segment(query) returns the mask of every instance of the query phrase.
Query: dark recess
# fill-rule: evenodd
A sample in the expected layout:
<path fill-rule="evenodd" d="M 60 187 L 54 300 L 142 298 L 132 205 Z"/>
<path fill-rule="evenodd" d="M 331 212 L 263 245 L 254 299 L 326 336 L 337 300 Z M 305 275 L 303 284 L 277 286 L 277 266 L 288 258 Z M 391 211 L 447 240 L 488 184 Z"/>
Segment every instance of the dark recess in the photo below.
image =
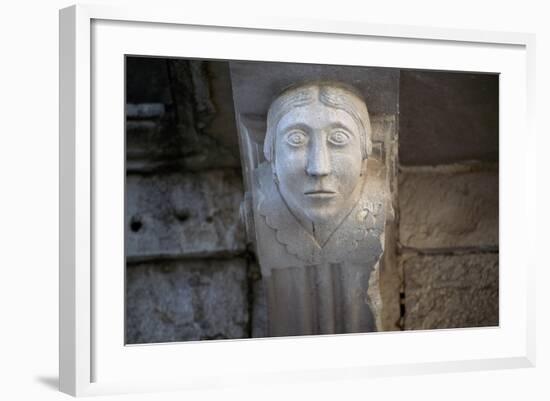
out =
<path fill-rule="evenodd" d="M 402 70 L 400 75 L 399 156 L 401 165 L 432 165 L 456 163 L 474 160 L 488 162 L 498 162 L 499 122 L 498 100 L 499 96 L 499 78 L 497 74 L 450 73 Z"/>

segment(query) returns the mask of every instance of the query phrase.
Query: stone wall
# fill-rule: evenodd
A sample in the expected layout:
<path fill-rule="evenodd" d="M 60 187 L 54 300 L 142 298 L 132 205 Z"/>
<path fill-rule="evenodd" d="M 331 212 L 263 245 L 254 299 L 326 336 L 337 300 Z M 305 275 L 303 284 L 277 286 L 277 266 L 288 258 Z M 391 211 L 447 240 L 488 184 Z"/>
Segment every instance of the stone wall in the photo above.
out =
<path fill-rule="evenodd" d="M 403 279 L 402 288 L 402 328 L 408 330 L 487 326 L 499 325 L 499 276 L 498 272 L 499 208 L 498 151 L 498 77 L 487 75 L 402 71 L 400 85 L 400 130 L 399 217 L 398 260 Z"/>
<path fill-rule="evenodd" d="M 247 244 L 239 212 L 244 189 L 233 105 L 233 94 L 228 63 L 224 62 L 127 57 L 126 177 L 126 343 L 141 343 L 267 336 L 267 311 L 260 270 Z M 372 122 L 375 133 L 392 132 L 392 141 L 379 150 L 399 153 L 399 164 L 392 166 L 395 222 L 388 230 L 385 255 L 378 282 L 384 307 L 381 319 L 383 330 L 426 329 L 498 325 L 498 108 L 498 79 L 469 74 L 434 74 L 392 70 L 393 79 L 390 94 L 380 99 L 394 99 L 389 103 L 373 101 Z"/>
<path fill-rule="evenodd" d="M 126 343 L 141 343 L 250 337 L 252 332 L 251 300 L 254 280 L 250 276 L 250 256 L 247 252 L 239 212 L 243 192 L 238 149 L 227 66 L 223 63 L 207 63 L 198 61 L 128 58 L 126 141 L 127 154 L 126 197 Z"/>

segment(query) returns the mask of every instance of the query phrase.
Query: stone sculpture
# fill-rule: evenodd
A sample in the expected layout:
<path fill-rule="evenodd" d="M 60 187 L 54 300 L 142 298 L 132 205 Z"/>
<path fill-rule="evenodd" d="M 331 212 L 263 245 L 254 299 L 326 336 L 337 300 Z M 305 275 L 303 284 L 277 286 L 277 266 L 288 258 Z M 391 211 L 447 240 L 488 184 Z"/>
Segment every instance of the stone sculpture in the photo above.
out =
<path fill-rule="evenodd" d="M 367 107 L 361 97 L 351 88 L 332 82 L 314 82 L 291 87 L 279 95 L 269 106 L 263 146 L 264 160 L 248 164 L 249 208 L 249 226 L 268 296 L 269 334 L 273 336 L 362 332 L 376 331 L 376 323 L 367 293 L 371 272 L 375 270 L 383 252 L 386 215 L 391 207 L 384 163 L 372 157 L 371 128 Z M 241 135 L 255 136 L 250 125 L 246 126 L 241 119 Z M 252 147 L 245 147 L 245 152 L 253 153 Z"/>

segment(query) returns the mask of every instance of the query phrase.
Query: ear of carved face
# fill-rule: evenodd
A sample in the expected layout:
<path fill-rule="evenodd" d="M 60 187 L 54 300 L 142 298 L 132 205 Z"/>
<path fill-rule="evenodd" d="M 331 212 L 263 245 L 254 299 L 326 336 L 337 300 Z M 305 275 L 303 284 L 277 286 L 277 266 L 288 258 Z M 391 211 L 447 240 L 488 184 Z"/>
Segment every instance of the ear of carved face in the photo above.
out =
<path fill-rule="evenodd" d="M 359 198 L 363 160 L 361 148 L 361 139 L 362 131 L 353 118 L 346 111 L 326 105 L 315 99 L 312 103 L 291 108 L 278 122 L 275 134 L 275 164 L 274 169 L 278 177 L 280 193 L 293 213 L 314 223 L 327 224 L 343 213 L 347 213 Z"/>

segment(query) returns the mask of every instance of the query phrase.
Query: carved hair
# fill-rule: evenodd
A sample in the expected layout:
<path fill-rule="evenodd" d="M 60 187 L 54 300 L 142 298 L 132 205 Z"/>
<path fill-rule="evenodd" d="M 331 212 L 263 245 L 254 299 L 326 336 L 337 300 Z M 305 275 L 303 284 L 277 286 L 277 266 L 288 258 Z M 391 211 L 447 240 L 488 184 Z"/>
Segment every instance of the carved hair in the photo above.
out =
<path fill-rule="evenodd" d="M 348 113 L 354 120 L 361 131 L 360 136 L 361 150 L 363 159 L 365 159 L 370 155 L 372 147 L 371 138 L 371 128 L 369 116 L 366 104 L 360 96 L 352 89 L 345 87 L 339 83 L 325 82 L 316 82 L 288 88 L 279 95 L 272 103 L 268 111 L 266 136 L 264 142 L 264 156 L 270 162 L 274 160 L 274 147 L 277 126 L 282 117 L 289 112 L 292 108 L 299 107 L 313 103 L 316 99 L 327 106 L 342 110 Z"/>

